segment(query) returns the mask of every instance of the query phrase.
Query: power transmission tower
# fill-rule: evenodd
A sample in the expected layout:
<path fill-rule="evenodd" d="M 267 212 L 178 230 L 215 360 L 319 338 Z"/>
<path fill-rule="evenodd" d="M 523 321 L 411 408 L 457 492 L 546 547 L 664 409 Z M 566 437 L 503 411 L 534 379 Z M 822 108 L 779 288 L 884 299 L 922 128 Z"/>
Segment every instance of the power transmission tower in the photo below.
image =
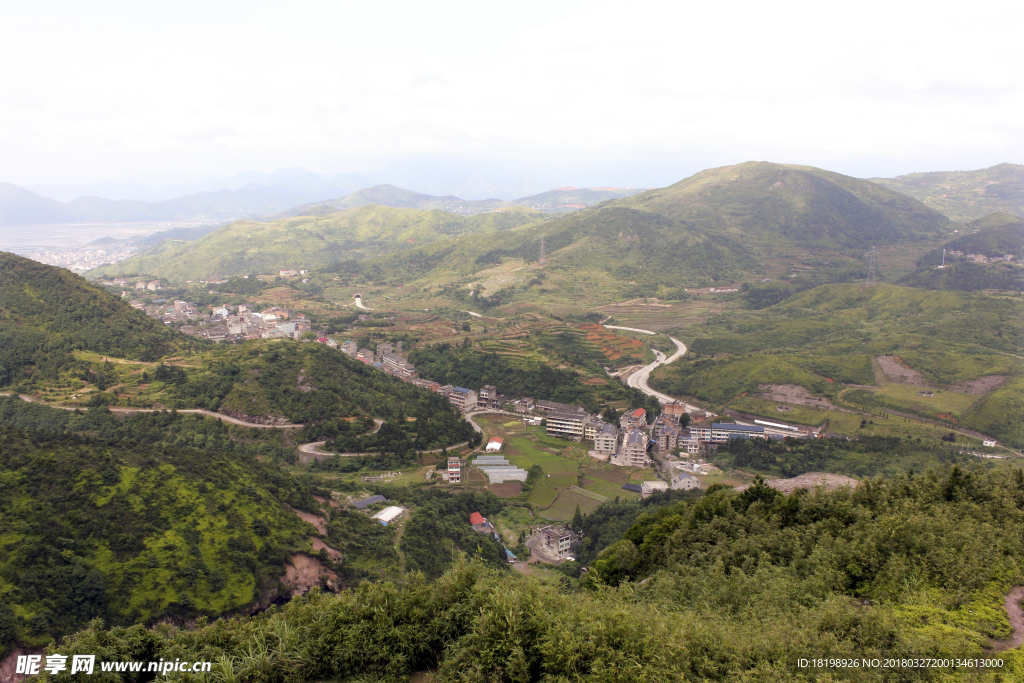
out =
<path fill-rule="evenodd" d="M 545 265 L 545 238 L 543 234 L 541 237 L 540 248 L 539 265 Z"/>
<path fill-rule="evenodd" d="M 874 247 L 872 246 L 871 250 L 868 254 L 869 258 L 869 264 L 867 276 L 864 287 L 870 287 L 877 284 L 876 275 L 876 255 Z"/>

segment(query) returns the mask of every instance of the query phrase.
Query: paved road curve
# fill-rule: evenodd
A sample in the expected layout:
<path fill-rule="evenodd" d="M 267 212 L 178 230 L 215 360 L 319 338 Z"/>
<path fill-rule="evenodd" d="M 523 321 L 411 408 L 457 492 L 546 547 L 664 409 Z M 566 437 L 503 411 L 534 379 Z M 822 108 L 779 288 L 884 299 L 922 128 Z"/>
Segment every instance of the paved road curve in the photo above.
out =
<path fill-rule="evenodd" d="M 628 377 L 626 381 L 627 385 L 638 389 L 647 395 L 656 397 L 662 403 L 669 403 L 675 401 L 675 398 L 650 388 L 648 382 L 651 371 L 658 367 L 672 363 L 687 352 L 687 347 L 679 339 L 669 337 L 676 347 L 676 352 L 671 356 L 666 358 L 661 352 L 655 350 L 656 360 L 652 363 L 642 368 Z M 644 334 L 653 335 L 658 333 L 649 330 L 605 325 L 606 329 L 617 329 L 636 332 Z M 688 411 L 701 410 L 701 408 L 688 404 L 684 404 Z"/>

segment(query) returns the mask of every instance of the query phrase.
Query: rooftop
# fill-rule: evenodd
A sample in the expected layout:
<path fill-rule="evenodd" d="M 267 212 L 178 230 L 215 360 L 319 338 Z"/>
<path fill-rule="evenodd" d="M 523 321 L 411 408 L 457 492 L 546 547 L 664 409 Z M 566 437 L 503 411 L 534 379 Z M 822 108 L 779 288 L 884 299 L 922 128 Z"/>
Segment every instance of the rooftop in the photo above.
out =
<path fill-rule="evenodd" d="M 377 495 L 358 501 L 357 500 L 354 504 L 357 509 L 363 509 L 373 504 L 381 502 L 388 502 L 388 499 L 381 495 Z"/>
<path fill-rule="evenodd" d="M 711 426 L 713 430 L 723 430 L 743 432 L 763 433 L 764 429 L 764 426 L 748 425 L 743 425 L 732 423 L 715 423 Z"/>

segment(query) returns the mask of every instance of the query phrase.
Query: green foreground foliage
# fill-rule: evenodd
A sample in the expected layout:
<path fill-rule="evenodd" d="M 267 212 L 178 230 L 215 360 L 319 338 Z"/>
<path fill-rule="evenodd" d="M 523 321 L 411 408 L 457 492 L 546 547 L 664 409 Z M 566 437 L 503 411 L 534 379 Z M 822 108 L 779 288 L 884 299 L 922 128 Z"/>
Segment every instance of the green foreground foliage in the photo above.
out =
<path fill-rule="evenodd" d="M 414 577 L 404 586 L 365 583 L 353 592 L 332 596 L 314 593 L 256 617 L 198 624 L 195 629 L 129 627 L 106 630 L 99 622 L 51 650 L 64 654 L 95 653 L 105 660 L 197 659 L 215 661 L 211 680 L 280 681 L 404 681 L 415 672 L 432 670 L 435 681 L 814 681 L 1012 681 L 1024 673 L 1024 658 L 1014 651 L 1001 652 L 1004 669 L 975 677 L 932 671 L 833 670 L 829 676 L 796 668 L 796 659 L 817 654 L 864 657 L 984 656 L 991 638 L 1005 638 L 1010 630 L 1000 603 L 1007 589 L 1024 579 L 1024 543 L 1018 531 L 1024 519 L 1024 477 L 1020 471 L 973 472 L 955 468 L 862 483 L 856 490 L 798 492 L 787 497 L 759 483 L 742 494 L 719 489 L 697 499 L 671 503 L 642 516 L 586 573 L 579 588 L 549 584 L 463 560 L 434 582 Z M 168 680 L 200 680 L 181 673 Z"/>
<path fill-rule="evenodd" d="M 78 628 L 94 617 L 116 624 L 143 622 L 166 616 L 185 618 L 201 614 L 217 615 L 245 607 L 264 595 L 276 596 L 278 578 L 289 555 L 307 548 L 310 528 L 288 506 L 312 511 L 320 509 L 309 488 L 273 465 L 263 464 L 247 453 L 216 449 L 202 451 L 162 443 L 146 444 L 129 440 L 109 441 L 73 434 L 55 434 L 0 427 L 0 603 L 8 606 L 0 631 L 8 635 L 0 650 L 14 642 L 40 644 Z"/>
<path fill-rule="evenodd" d="M 855 477 L 870 477 L 878 475 L 894 477 L 908 470 L 921 471 L 931 466 L 976 462 L 976 458 L 958 453 L 954 446 L 940 442 L 909 438 L 863 435 L 854 440 L 825 438 L 812 440 L 787 439 L 782 442 L 770 442 L 762 440 L 732 440 L 719 446 L 711 461 L 725 470 L 735 467 L 788 478 L 811 472 L 826 472 Z"/>

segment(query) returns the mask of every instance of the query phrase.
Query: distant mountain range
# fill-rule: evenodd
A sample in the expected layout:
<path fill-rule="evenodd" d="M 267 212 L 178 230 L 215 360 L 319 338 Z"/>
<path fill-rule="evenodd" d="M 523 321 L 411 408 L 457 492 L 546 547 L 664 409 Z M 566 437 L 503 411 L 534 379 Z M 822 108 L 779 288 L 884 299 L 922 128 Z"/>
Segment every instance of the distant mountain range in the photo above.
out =
<path fill-rule="evenodd" d="M 294 207 L 273 217 L 284 218 L 302 215 L 324 215 L 369 204 L 376 204 L 398 208 L 437 209 L 459 214 L 470 215 L 515 206 L 525 207 L 548 213 L 566 213 L 592 206 L 605 201 L 627 197 L 646 191 L 642 189 L 600 188 L 581 188 L 563 187 L 540 194 L 508 201 L 493 198 L 484 200 L 466 201 L 454 196 L 438 196 L 423 194 L 385 184 L 359 190 L 341 198 L 312 203 Z"/>
<path fill-rule="evenodd" d="M 90 186 L 53 186 L 30 189 L 0 182 L 0 225 L 22 225 L 46 223 L 121 223 L 163 221 L 187 221 L 220 222 L 245 218 L 266 220 L 305 215 L 322 215 L 369 204 L 429 210 L 438 209 L 467 216 L 510 206 L 524 206 L 548 213 L 565 213 L 637 194 L 645 190 L 612 188 L 563 188 L 513 199 L 490 198 L 467 200 L 458 196 L 425 194 L 388 184 L 373 184 L 373 178 L 360 174 L 326 176 L 299 169 L 283 169 L 271 173 L 245 172 L 228 179 L 184 183 L 152 191 L 130 183 L 101 183 Z M 975 220 L 995 211 L 1004 211 L 1024 218 L 1024 166 L 1006 163 L 981 170 L 911 174 L 894 178 L 875 178 L 870 181 L 915 198 L 955 221 Z M 478 196 L 480 187 L 462 182 L 458 185 Z M 97 193 L 69 198 L 77 191 L 89 191 Z M 140 200 L 139 196 L 151 196 L 151 201 Z"/>
<path fill-rule="evenodd" d="M 52 223 L 122 223 L 179 220 L 221 221 L 250 218 L 266 220 L 301 215 L 322 215 L 369 204 L 377 204 L 399 208 L 440 209 L 466 216 L 509 206 L 527 206 L 554 213 L 571 211 L 611 199 L 628 196 L 643 190 L 606 188 L 594 189 L 562 188 L 538 195 L 507 201 L 496 199 L 469 201 L 453 196 L 437 196 L 424 194 L 389 185 L 363 186 L 357 183 L 363 176 L 340 176 L 328 182 L 309 172 L 289 177 L 266 177 L 262 183 L 250 183 L 239 188 L 200 192 L 162 201 L 115 200 L 98 197 L 81 197 L 65 202 L 45 197 L 31 190 L 8 183 L 0 183 L 0 225 L 22 225 Z"/>

